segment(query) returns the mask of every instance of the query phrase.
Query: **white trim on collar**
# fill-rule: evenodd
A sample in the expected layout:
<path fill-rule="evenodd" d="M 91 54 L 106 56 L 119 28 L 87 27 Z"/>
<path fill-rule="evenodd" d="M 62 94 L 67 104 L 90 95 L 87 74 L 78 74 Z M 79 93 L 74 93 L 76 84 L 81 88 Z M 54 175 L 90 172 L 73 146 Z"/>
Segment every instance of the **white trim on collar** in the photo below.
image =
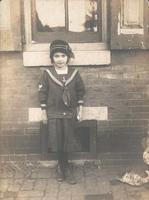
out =
<path fill-rule="evenodd" d="M 68 79 L 65 83 L 64 85 L 61 81 L 60 81 L 53 75 L 49 69 L 46 69 L 47 72 L 54 82 L 61 86 L 62 87 L 67 86 L 74 78 L 78 71 L 79 70 L 75 69 L 71 76 L 70 75 L 70 79 L 69 77 Z"/>

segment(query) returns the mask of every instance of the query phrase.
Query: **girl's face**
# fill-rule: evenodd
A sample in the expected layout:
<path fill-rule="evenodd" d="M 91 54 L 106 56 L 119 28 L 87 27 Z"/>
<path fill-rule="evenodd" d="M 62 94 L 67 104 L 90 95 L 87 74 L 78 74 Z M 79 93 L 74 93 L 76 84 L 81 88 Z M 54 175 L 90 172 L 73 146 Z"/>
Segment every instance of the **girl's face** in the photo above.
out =
<path fill-rule="evenodd" d="M 65 53 L 59 52 L 58 52 L 54 54 L 53 57 L 54 65 L 59 68 L 62 68 L 67 66 L 68 58 L 68 57 Z"/>

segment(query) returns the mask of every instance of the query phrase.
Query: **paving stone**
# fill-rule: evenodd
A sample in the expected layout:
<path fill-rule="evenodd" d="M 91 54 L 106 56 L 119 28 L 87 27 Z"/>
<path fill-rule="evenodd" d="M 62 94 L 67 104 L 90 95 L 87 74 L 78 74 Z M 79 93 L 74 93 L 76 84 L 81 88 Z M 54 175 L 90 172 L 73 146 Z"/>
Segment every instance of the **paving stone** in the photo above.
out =
<path fill-rule="evenodd" d="M 149 198 L 149 191 L 144 191 L 146 192 L 141 192 L 141 198 L 139 199 L 144 200 L 148 200 Z"/>
<path fill-rule="evenodd" d="M 128 194 L 131 193 L 135 192 L 133 193 L 138 192 L 144 192 L 148 191 L 148 188 L 146 188 L 143 186 L 132 186 L 128 184 L 126 184 L 120 183 L 123 184 L 125 187 L 125 189 Z"/>
<path fill-rule="evenodd" d="M 72 190 L 71 192 L 72 186 L 70 184 L 63 182 L 63 183 L 59 185 L 58 195 L 61 196 L 66 196 L 64 195 L 68 196 L 72 196 L 71 195 Z"/>
<path fill-rule="evenodd" d="M 148 194 L 149 196 L 148 190 L 149 192 L 148 188 L 146 188 L 143 186 L 133 186 L 126 184 L 125 183 L 125 188 L 126 192 L 130 199 L 134 199 L 132 198 L 134 197 L 138 200 L 138 197 L 142 200 L 140 195 L 143 194 Z"/>
<path fill-rule="evenodd" d="M 20 198 L 16 198 L 16 200 L 43 200 L 43 198 L 41 197 L 18 197 Z"/>
<path fill-rule="evenodd" d="M 128 194 L 128 196 L 129 200 L 144 200 L 141 195 L 141 194 L 137 192 L 137 193 L 132 194 Z M 149 197 L 148 198 L 149 200 Z"/>
<path fill-rule="evenodd" d="M 0 174 L 0 178 L 3 178 L 1 179 L 6 178 L 13 178 L 14 174 L 13 172 L 8 171 L 4 170 L 6 171 L 1 171 Z"/>
<path fill-rule="evenodd" d="M 58 196 L 58 200 L 71 200 L 72 198 L 70 193 L 69 195 L 67 194 L 63 195 L 60 195 Z"/>
<path fill-rule="evenodd" d="M 120 185 L 112 186 L 111 189 L 113 195 L 113 199 L 116 200 L 128 200 L 128 197 L 125 189 L 123 184 Z"/>
<path fill-rule="evenodd" d="M 0 191 L 2 192 L 6 192 L 4 191 L 8 190 L 9 186 L 13 183 L 13 179 L 0 179 Z"/>
<path fill-rule="evenodd" d="M 84 195 L 85 193 L 85 188 L 84 184 L 76 183 L 78 184 L 73 185 L 71 189 L 72 193 L 72 195 L 77 195 L 75 194 L 80 195 Z"/>
<path fill-rule="evenodd" d="M 74 167 L 74 175 L 77 182 L 78 183 L 84 183 L 84 178 L 85 180 L 84 173 L 84 167 L 82 166 L 78 166 L 80 167 Z"/>
<path fill-rule="evenodd" d="M 103 194 L 99 194 L 93 195 L 94 194 L 85 195 L 85 200 L 100 200 L 98 199 L 103 200 L 113 200 L 113 197 L 111 193 L 107 193 Z"/>
<path fill-rule="evenodd" d="M 50 195 L 46 194 L 48 195 L 44 196 L 42 200 L 58 200 L 58 197 L 53 195 Z"/>
<path fill-rule="evenodd" d="M 25 168 L 25 174 L 27 171 L 28 175 L 20 173 L 18 170 L 12 178 L 11 176 L 7 178 L 6 174 L 3 176 L 6 178 L 0 178 L 0 200 L 64 200 L 85 200 L 85 195 L 95 195 L 104 194 L 112 192 L 113 200 L 149 200 L 149 189 L 148 185 L 137 187 L 129 186 L 131 185 L 121 183 L 117 181 L 114 185 L 112 180 L 115 180 L 120 171 L 118 167 L 111 166 L 105 167 L 99 169 L 94 163 L 86 163 L 85 165 L 79 166 L 74 165 L 74 174 L 77 180 L 77 185 L 71 185 L 65 182 L 59 183 L 56 180 L 55 168 L 45 167 L 36 168 L 34 171 L 32 168 Z M 17 175 L 19 178 L 15 179 Z M 9 169 L 8 165 L 6 169 Z M 21 166 L 20 164 L 16 166 Z"/>
<path fill-rule="evenodd" d="M 36 179 L 34 186 L 34 190 L 45 190 L 47 183 L 47 179 Z"/>
<path fill-rule="evenodd" d="M 111 191 L 111 186 L 109 182 L 110 181 L 104 178 L 105 176 L 101 177 L 98 177 L 97 180 L 97 186 L 95 187 L 98 187 L 99 194 L 106 193 L 110 193 Z"/>
<path fill-rule="evenodd" d="M 45 191 L 46 196 L 47 194 L 52 195 L 53 194 L 57 195 L 59 190 L 60 184 L 61 183 L 59 183 L 54 179 L 48 179 L 48 181 Z"/>
<path fill-rule="evenodd" d="M 31 190 L 33 191 L 19 191 L 18 194 L 17 198 L 19 199 L 20 198 L 35 197 L 33 198 L 38 197 L 43 197 L 44 195 L 45 194 L 41 191 L 37 191 L 33 190 L 35 191 Z"/>
<path fill-rule="evenodd" d="M 94 175 L 91 176 L 92 175 L 90 175 L 86 177 L 85 175 L 85 184 L 86 186 L 94 184 L 92 185 L 94 186 L 95 185 L 96 186 L 98 181 L 98 177 Z"/>
<path fill-rule="evenodd" d="M 34 185 L 35 181 L 34 179 L 25 179 L 25 180 L 21 188 L 21 190 L 33 190 Z"/>
<path fill-rule="evenodd" d="M 142 186 L 136 187 L 138 186 L 134 187 L 136 186 L 125 185 L 125 187 L 127 194 L 128 195 L 130 200 L 144 200 L 144 198 L 148 197 L 149 200 L 149 192 L 147 188 L 145 188 Z"/>
<path fill-rule="evenodd" d="M 84 195 L 72 195 L 72 200 L 85 200 L 84 197 Z"/>
<path fill-rule="evenodd" d="M 85 193 L 87 194 L 92 193 L 93 194 L 97 194 L 99 191 L 99 187 L 98 186 L 96 177 L 91 177 L 89 178 L 85 178 Z"/>
<path fill-rule="evenodd" d="M 86 189 L 85 187 L 85 194 L 100 194 L 99 190 L 96 186 L 96 188 L 91 187 L 87 187 Z"/>
<path fill-rule="evenodd" d="M 17 192 L 7 191 L 4 193 L 4 198 L 15 198 L 17 196 Z"/>
<path fill-rule="evenodd" d="M 19 191 L 20 188 L 24 180 L 22 179 L 15 179 L 13 183 L 9 186 L 8 191 L 16 192 Z"/>
<path fill-rule="evenodd" d="M 1 200 L 4 196 L 4 192 L 0 192 L 0 198 Z"/>

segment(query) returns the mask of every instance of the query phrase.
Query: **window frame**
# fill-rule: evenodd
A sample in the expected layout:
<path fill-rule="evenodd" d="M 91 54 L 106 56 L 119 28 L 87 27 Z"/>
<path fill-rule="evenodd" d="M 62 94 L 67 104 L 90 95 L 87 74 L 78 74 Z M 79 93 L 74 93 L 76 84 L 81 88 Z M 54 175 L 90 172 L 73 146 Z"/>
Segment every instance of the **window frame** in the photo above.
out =
<path fill-rule="evenodd" d="M 39 43 L 33 40 L 32 25 L 32 19 L 33 13 L 32 15 L 32 10 L 31 3 L 32 5 L 32 0 L 24 0 L 24 15 L 25 29 L 24 27 L 25 35 L 25 42 L 27 47 L 28 45 L 30 49 L 30 46 L 35 44 L 39 44 L 40 47 L 40 43 L 42 46 L 47 42 Z M 107 40 L 107 1 L 109 0 L 103 0 L 102 3 L 102 22 L 105 22 L 103 23 L 102 24 L 102 41 L 97 42 L 95 43 L 101 44 L 101 49 L 102 49 L 104 45 L 105 49 L 107 48 L 107 44 L 106 46 Z M 71 43 L 75 43 L 77 44 L 81 42 L 69 42 Z M 85 42 L 85 44 L 87 43 L 89 42 Z M 93 44 L 92 42 L 91 44 Z"/>
<path fill-rule="evenodd" d="M 99 31 L 99 27 L 102 27 L 102 12 L 100 16 L 100 8 L 102 11 L 102 6 L 101 8 L 102 2 L 104 0 L 97 0 L 98 2 L 98 17 L 97 32 L 72 32 L 67 30 L 63 31 L 57 32 L 38 32 L 36 24 L 37 24 L 36 11 L 36 0 L 32 0 L 31 2 L 32 20 L 32 36 L 34 39 L 34 41 L 41 43 L 48 41 L 52 41 L 55 39 L 62 38 L 60 39 L 66 40 L 69 42 L 77 42 L 86 43 L 88 40 L 89 44 L 91 42 L 98 42 L 102 41 L 102 30 Z M 68 29 L 69 26 L 68 21 L 69 16 L 68 15 L 69 11 L 68 10 L 68 0 L 64 0 L 65 6 L 65 17 L 66 29 Z"/>
<path fill-rule="evenodd" d="M 75 54 L 75 60 L 72 61 L 71 65 L 109 65 L 111 61 L 111 53 L 110 53 L 108 41 L 109 41 L 109 35 L 107 30 L 109 9 L 109 0 L 103 0 L 102 3 L 102 21 L 105 23 L 102 23 L 102 42 L 90 43 L 84 43 L 76 42 L 74 43 L 70 42 L 70 46 L 71 46 Z M 31 16 L 32 18 L 31 1 L 33 0 L 24 0 L 23 3 L 23 7 L 24 13 L 23 17 L 24 27 L 24 36 L 23 57 L 23 62 L 24 66 L 44 66 L 51 65 L 49 59 L 49 47 L 50 43 L 39 43 L 33 40 L 32 35 L 32 29 Z"/>

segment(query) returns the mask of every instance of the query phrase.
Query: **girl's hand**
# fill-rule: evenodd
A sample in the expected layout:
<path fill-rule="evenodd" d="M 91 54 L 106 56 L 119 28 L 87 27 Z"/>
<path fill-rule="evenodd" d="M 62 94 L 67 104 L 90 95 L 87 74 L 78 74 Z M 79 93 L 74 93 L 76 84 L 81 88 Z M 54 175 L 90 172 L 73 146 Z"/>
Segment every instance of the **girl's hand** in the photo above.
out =
<path fill-rule="evenodd" d="M 41 117 L 41 121 L 44 123 L 42 124 L 47 124 L 47 115 L 46 110 L 42 110 Z"/>
<path fill-rule="evenodd" d="M 79 106 L 77 116 L 78 121 L 81 122 L 83 119 L 83 107 L 81 106 Z"/>

